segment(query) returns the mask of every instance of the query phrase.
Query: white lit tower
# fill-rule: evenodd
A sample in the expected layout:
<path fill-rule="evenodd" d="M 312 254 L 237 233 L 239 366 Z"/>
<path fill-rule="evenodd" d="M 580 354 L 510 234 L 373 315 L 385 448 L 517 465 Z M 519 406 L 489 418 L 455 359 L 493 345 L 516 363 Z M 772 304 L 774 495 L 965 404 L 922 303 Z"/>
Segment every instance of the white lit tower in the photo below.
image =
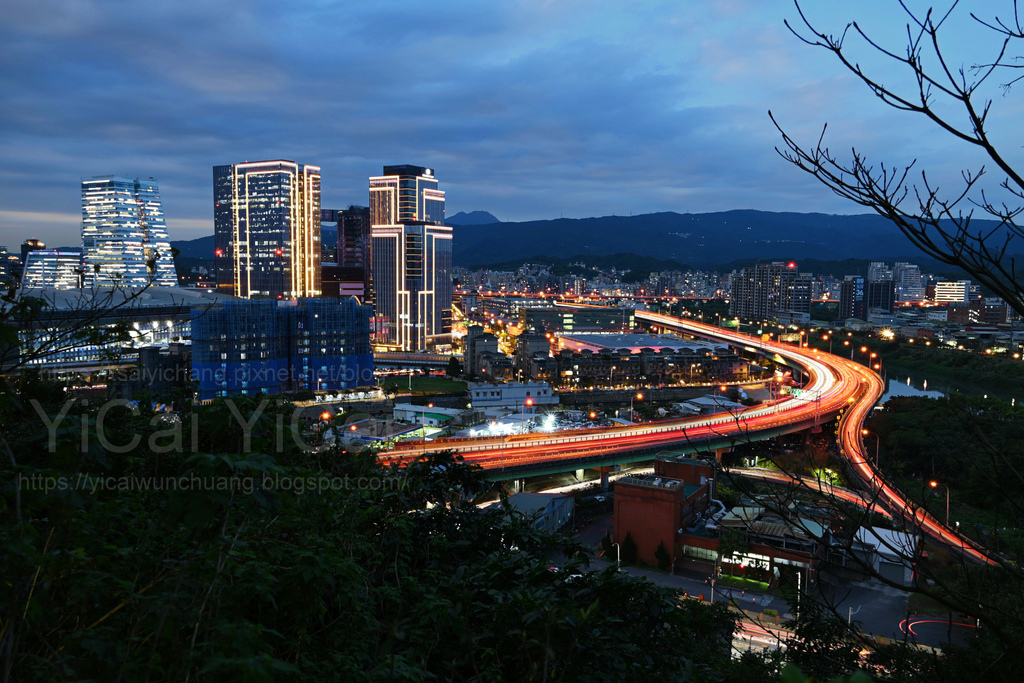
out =
<path fill-rule="evenodd" d="M 117 176 L 99 176 L 82 179 L 82 215 L 83 264 L 86 285 L 137 287 L 148 285 L 177 287 L 177 279 L 157 181 L 152 178 L 133 178 Z"/>

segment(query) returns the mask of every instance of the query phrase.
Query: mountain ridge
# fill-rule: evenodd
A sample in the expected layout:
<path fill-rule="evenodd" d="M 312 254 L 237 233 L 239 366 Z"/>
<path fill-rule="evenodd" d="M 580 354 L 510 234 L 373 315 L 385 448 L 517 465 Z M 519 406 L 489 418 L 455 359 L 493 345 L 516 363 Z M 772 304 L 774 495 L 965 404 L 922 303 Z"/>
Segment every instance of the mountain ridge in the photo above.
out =
<path fill-rule="evenodd" d="M 742 209 L 699 214 L 665 212 L 627 216 L 610 216 L 573 219 L 567 218 L 519 222 L 499 222 L 454 226 L 453 263 L 459 267 L 520 261 L 535 257 L 562 257 L 567 254 L 601 256 L 626 253 L 687 264 L 693 268 L 708 269 L 724 264 L 751 259 L 764 260 L 780 259 L 834 261 L 853 259 L 926 261 L 925 257 L 890 221 L 873 214 L 843 215 L 813 213 L 773 212 Z M 212 259 L 214 246 L 212 235 L 196 239 L 171 242 L 186 257 Z"/>
<path fill-rule="evenodd" d="M 491 224 L 500 222 L 500 220 L 487 211 L 478 210 L 467 213 L 461 211 L 445 219 L 445 223 L 452 226 L 475 225 Z"/>

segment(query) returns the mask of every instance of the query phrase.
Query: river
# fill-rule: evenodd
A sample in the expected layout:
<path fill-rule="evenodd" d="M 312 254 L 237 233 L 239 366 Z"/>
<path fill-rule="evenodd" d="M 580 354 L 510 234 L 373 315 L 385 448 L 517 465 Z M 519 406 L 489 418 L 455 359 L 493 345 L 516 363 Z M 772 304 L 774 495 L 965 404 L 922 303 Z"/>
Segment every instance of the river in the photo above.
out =
<path fill-rule="evenodd" d="M 1019 392 L 1008 390 L 991 389 L 978 385 L 959 381 L 938 375 L 932 375 L 913 370 L 900 369 L 895 363 L 890 363 L 887 372 L 887 387 L 881 401 L 886 402 L 890 396 L 913 396 L 940 397 L 954 391 L 973 396 L 985 396 L 997 398 L 1014 403 L 1019 393 L 1020 397 L 1024 397 L 1024 388 Z"/>

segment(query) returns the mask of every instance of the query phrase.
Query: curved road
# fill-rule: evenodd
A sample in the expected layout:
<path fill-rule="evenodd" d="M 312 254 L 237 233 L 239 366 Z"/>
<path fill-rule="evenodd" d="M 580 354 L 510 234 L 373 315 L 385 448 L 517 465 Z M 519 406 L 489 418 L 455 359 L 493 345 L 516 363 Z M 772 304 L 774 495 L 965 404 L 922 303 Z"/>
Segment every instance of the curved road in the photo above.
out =
<path fill-rule="evenodd" d="M 706 439 L 732 435 L 746 436 L 757 431 L 787 429 L 796 431 L 812 424 L 840 417 L 838 432 L 841 451 L 867 488 L 871 498 L 935 538 L 958 549 L 975 560 L 996 564 L 982 549 L 942 524 L 925 510 L 910 503 L 901 493 L 884 481 L 867 459 L 861 429 L 885 390 L 881 377 L 859 363 L 820 351 L 761 340 L 748 335 L 704 323 L 646 311 L 637 311 L 634 317 L 662 328 L 727 342 L 750 352 L 772 353 L 787 363 L 803 370 L 808 377 L 803 394 L 813 399 L 787 398 L 728 415 L 659 421 L 624 427 L 479 438 L 440 439 L 431 443 L 431 448 L 451 449 L 486 469 L 492 469 L 588 458 L 660 447 L 687 441 L 698 443 Z M 416 456 L 426 445 L 422 442 L 401 444 L 379 457 L 386 461 L 402 461 Z"/>

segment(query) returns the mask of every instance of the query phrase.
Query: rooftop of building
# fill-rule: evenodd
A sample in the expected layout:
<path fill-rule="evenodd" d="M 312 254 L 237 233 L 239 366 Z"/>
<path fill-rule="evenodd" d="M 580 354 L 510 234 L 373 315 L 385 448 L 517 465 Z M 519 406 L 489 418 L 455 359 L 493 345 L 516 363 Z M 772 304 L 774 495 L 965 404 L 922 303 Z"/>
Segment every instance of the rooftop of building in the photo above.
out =
<path fill-rule="evenodd" d="M 784 518 L 760 506 L 739 506 L 731 509 L 718 523 L 718 527 L 739 529 L 745 527 L 752 536 L 780 538 L 786 537 L 804 540 L 818 540 L 824 535 L 825 527 L 818 522 L 804 517 Z"/>
<path fill-rule="evenodd" d="M 747 407 L 741 403 L 736 402 L 722 396 L 710 394 L 685 400 L 680 402 L 694 404 L 701 406 L 713 406 L 744 409 Z"/>
<path fill-rule="evenodd" d="M 508 498 L 508 503 L 518 511 L 528 515 L 546 510 L 552 501 L 567 498 L 565 494 L 520 492 L 513 495 Z"/>
<path fill-rule="evenodd" d="M 917 535 L 876 527 L 861 527 L 856 534 L 856 541 L 877 551 L 882 554 L 897 554 L 907 557 L 914 557 L 916 553 L 917 541 Z"/>
<path fill-rule="evenodd" d="M 413 425 L 396 423 L 389 420 L 367 419 L 348 424 L 338 430 L 339 436 L 343 438 L 352 438 L 367 441 L 385 440 L 415 433 L 419 435 L 421 428 L 419 424 Z"/>
<path fill-rule="evenodd" d="M 655 459 L 657 460 L 674 462 L 688 465 L 705 466 L 712 466 L 712 463 L 706 460 L 699 459 L 688 457 L 685 455 L 657 455 Z"/>
<path fill-rule="evenodd" d="M 614 351 L 624 349 L 632 353 L 639 353 L 643 349 L 668 349 L 675 352 L 684 351 L 707 351 L 728 350 L 728 345 L 723 343 L 697 340 L 689 340 L 669 335 L 660 335 L 629 333 L 596 333 L 574 334 L 559 334 L 560 339 L 581 345 Z"/>
<path fill-rule="evenodd" d="M 436 415 L 443 418 L 456 417 L 465 412 L 465 409 L 455 408 L 448 408 L 437 406 L 425 406 L 406 403 L 394 405 L 393 411 L 404 411 L 418 413 L 426 413 L 427 416 Z"/>
<path fill-rule="evenodd" d="M 656 475 L 632 475 L 619 478 L 615 485 L 629 485 L 647 488 L 674 491 L 682 491 L 687 498 L 696 493 L 701 487 L 700 485 L 687 483 L 681 480 L 668 478 Z"/>
<path fill-rule="evenodd" d="M 419 176 L 433 178 L 433 169 L 409 164 L 403 164 L 401 165 L 387 165 L 383 166 L 383 176 Z"/>
<path fill-rule="evenodd" d="M 89 287 L 78 289 L 27 288 L 19 289 L 16 296 L 41 298 L 47 303 L 50 310 L 83 310 L 93 306 L 106 308 L 129 307 L 181 306 L 187 308 L 207 305 L 237 298 L 213 290 L 155 286 L 147 288 L 110 287 Z"/>

